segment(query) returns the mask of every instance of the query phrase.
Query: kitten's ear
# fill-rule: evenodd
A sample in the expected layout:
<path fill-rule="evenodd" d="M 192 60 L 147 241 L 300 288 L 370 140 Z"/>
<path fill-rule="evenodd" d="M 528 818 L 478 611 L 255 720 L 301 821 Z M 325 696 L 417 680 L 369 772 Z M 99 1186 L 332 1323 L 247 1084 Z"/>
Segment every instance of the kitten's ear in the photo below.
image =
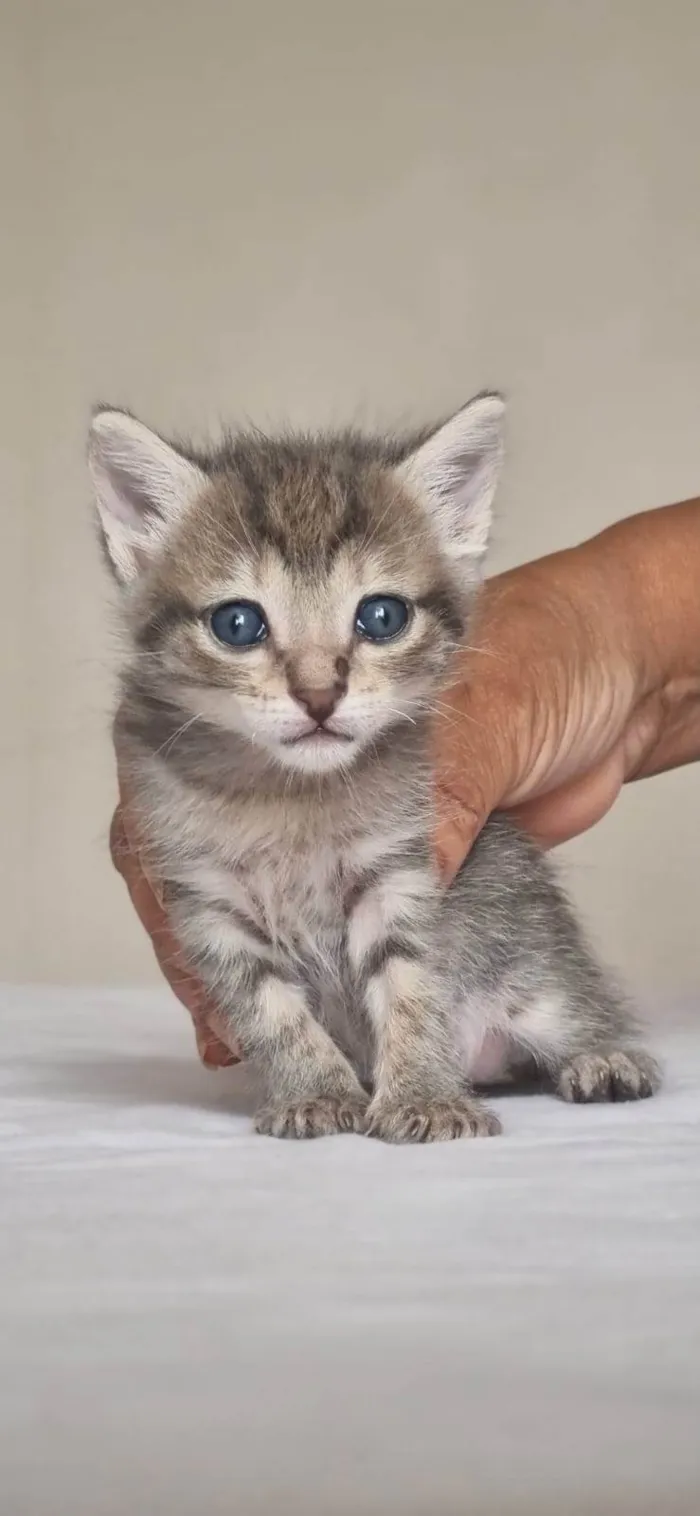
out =
<path fill-rule="evenodd" d="M 423 504 L 439 534 L 444 551 L 453 558 L 479 561 L 485 553 L 490 533 L 493 500 L 503 460 L 505 403 L 500 395 L 484 394 L 471 401 L 438 429 L 401 464 L 398 471 L 403 482 Z"/>
<path fill-rule="evenodd" d="M 133 417 L 115 410 L 103 410 L 94 415 L 88 439 L 88 461 L 107 555 L 116 578 L 123 585 L 128 585 L 145 569 L 162 544 L 171 526 L 187 505 L 202 489 L 206 481 L 203 472 Z"/>

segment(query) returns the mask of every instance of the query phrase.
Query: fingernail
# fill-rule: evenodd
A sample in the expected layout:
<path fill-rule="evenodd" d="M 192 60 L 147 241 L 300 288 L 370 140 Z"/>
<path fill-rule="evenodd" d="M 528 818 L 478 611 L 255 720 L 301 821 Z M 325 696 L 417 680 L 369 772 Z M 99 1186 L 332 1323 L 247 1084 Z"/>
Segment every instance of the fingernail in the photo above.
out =
<path fill-rule="evenodd" d="M 237 1060 L 231 1052 L 221 1044 L 204 1037 L 196 1037 L 198 1052 L 201 1060 L 207 1069 L 214 1071 L 228 1067 L 235 1066 Z"/>

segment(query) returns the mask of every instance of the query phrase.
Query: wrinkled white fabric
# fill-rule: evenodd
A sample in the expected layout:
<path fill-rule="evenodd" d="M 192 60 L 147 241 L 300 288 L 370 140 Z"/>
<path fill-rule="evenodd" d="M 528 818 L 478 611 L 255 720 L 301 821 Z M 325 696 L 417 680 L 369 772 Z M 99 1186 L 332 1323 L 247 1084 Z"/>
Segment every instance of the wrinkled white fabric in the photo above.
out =
<path fill-rule="evenodd" d="M 166 995 L 8 988 L 0 994 L 0 1506 L 4 1516 L 329 1516 L 576 1516 L 580 1513 L 698 1516 L 700 1496 L 700 1008 L 680 1027 L 659 1018 L 657 1043 L 668 1064 L 667 1086 L 655 1101 L 620 1107 L 570 1108 L 542 1095 L 498 1099 L 506 1135 L 496 1139 L 397 1150 L 353 1136 L 295 1145 L 257 1137 L 250 1130 L 251 1095 L 242 1071 L 210 1074 L 198 1067 L 186 1016 Z"/>

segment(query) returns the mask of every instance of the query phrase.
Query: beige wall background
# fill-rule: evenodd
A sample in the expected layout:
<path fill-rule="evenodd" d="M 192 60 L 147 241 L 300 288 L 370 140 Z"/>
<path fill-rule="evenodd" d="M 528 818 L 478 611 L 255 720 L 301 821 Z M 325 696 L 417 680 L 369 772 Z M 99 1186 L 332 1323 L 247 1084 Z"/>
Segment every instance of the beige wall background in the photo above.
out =
<path fill-rule="evenodd" d="M 484 383 L 504 386 L 511 400 L 511 452 L 492 563 L 495 569 L 591 534 L 619 515 L 700 492 L 700 13 L 695 0 L 494 0 L 484 3 L 188 3 L 184 0 L 20 0 L 1 6 L 0 91 L 3 215 L 0 291 L 2 416 L 0 719 L 3 869 L 0 884 L 0 968 L 5 978 L 122 983 L 155 978 L 149 951 L 107 862 L 107 831 L 115 792 L 108 735 L 113 667 L 105 586 L 91 532 L 82 450 L 88 408 L 97 397 L 129 405 L 158 427 L 202 431 L 222 418 L 304 422 L 421 418 L 460 402 Z M 565 853 L 569 879 L 605 950 L 643 991 L 687 992 L 698 985 L 700 769 L 630 787 L 610 818 Z"/>

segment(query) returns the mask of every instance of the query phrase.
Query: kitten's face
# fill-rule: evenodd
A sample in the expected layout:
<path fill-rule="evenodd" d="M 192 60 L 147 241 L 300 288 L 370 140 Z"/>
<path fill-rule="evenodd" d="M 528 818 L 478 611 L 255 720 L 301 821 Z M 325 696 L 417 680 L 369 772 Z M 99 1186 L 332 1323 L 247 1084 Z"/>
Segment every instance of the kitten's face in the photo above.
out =
<path fill-rule="evenodd" d="M 259 540 L 251 551 L 252 525 L 226 507 L 226 497 L 236 482 L 214 483 L 160 566 L 146 594 L 147 659 L 158 653 L 168 681 L 186 712 L 242 734 L 287 768 L 321 771 L 351 762 L 360 750 L 400 719 L 409 721 L 435 690 L 461 632 L 461 596 L 456 589 L 443 587 L 444 570 L 419 514 L 389 483 L 380 477 L 364 480 L 363 503 L 366 527 L 337 542 L 331 502 L 320 480 L 312 503 L 319 534 L 298 557 L 300 496 L 290 480 L 285 503 L 285 537 Z M 205 523 L 219 523 L 211 538 L 205 537 Z"/>
<path fill-rule="evenodd" d="M 136 672 L 142 683 L 180 705 L 184 720 L 202 719 L 225 734 L 236 731 L 283 769 L 321 773 L 346 766 L 391 728 L 412 720 L 434 700 L 460 639 L 488 532 L 482 502 L 491 493 L 500 452 L 501 401 L 485 396 L 459 415 L 482 409 L 459 427 L 459 455 L 474 487 L 470 522 L 468 500 L 461 500 L 454 524 L 455 460 L 431 438 L 416 449 L 346 437 L 274 442 L 245 436 L 206 460 L 192 462 L 121 413 L 101 413 L 92 425 L 91 462 L 108 554 L 126 593 Z M 486 436 L 493 449 L 486 459 L 475 445 Z"/>

